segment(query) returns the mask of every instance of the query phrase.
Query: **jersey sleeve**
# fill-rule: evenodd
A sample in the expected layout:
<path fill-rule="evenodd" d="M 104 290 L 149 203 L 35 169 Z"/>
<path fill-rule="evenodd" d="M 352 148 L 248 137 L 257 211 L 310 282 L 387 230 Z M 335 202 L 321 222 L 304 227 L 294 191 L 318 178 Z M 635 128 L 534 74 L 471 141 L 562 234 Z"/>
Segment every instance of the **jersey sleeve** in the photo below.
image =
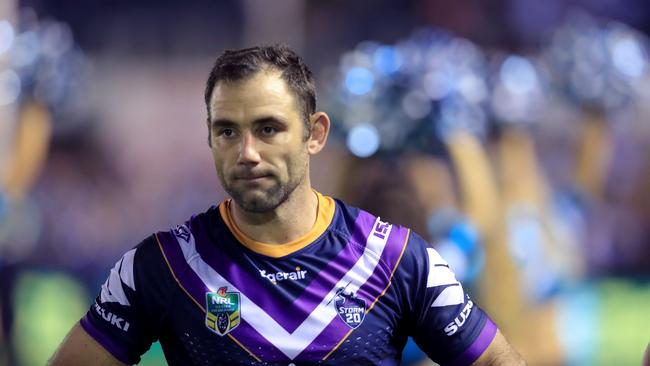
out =
<path fill-rule="evenodd" d="M 110 271 L 107 279 L 101 287 L 100 294 L 80 322 L 83 329 L 117 359 L 125 364 L 137 364 L 140 360 L 140 356 L 148 350 L 153 342 L 158 339 L 164 319 L 167 313 L 173 288 L 171 276 L 158 247 L 155 237 L 151 236 L 124 254 Z"/>
<path fill-rule="evenodd" d="M 407 311 L 406 319 L 408 331 L 420 348 L 433 360 L 441 365 L 469 365 L 477 359 L 490 344 L 496 333 L 496 327 L 483 310 L 478 307 L 464 290 L 446 261 L 417 234 L 412 233 L 399 268 L 398 284 L 402 290 Z"/>

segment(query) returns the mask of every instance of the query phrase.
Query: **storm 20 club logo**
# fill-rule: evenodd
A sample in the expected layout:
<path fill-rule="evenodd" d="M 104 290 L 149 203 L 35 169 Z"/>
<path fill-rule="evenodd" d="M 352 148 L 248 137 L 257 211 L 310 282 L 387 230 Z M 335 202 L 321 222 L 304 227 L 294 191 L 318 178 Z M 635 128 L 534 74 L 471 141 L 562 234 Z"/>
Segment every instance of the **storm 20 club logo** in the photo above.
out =
<path fill-rule="evenodd" d="M 239 292 L 227 292 L 227 287 L 221 287 L 218 291 L 206 293 L 206 325 L 208 328 L 221 336 L 224 336 L 238 326 L 240 322 L 240 311 L 241 305 Z"/>
<path fill-rule="evenodd" d="M 355 329 L 363 322 L 366 310 L 366 303 L 365 299 L 359 298 L 353 293 L 346 293 L 344 288 L 342 288 L 337 291 L 335 298 L 335 306 L 339 316 L 350 328 Z"/>

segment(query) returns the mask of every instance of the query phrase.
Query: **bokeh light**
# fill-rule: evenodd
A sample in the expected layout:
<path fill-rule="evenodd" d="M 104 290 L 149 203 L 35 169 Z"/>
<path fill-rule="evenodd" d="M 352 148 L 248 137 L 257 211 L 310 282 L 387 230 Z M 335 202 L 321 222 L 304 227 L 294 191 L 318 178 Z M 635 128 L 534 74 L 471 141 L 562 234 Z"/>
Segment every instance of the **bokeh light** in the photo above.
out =
<path fill-rule="evenodd" d="M 364 158 L 373 155 L 378 149 L 380 145 L 380 136 L 376 128 L 371 124 L 363 123 L 365 124 L 360 124 L 352 128 L 348 134 L 347 141 L 347 145 L 350 151 L 356 156 Z"/>
<path fill-rule="evenodd" d="M 345 84 L 350 93 L 360 96 L 368 93 L 373 88 L 375 80 L 373 75 L 368 69 L 360 67 L 355 67 L 350 69 L 347 73 L 345 80 Z"/>
<path fill-rule="evenodd" d="M 0 20 L 0 55 L 7 51 L 11 47 L 14 40 L 14 30 L 12 26 L 8 21 L 4 20 Z"/>
<path fill-rule="evenodd" d="M 393 74 L 399 71 L 402 66 L 403 62 L 402 58 L 398 50 L 391 46 L 384 45 L 377 48 L 374 53 L 373 57 L 375 68 L 381 72 L 385 74 Z"/>
<path fill-rule="evenodd" d="M 20 78 L 16 72 L 12 69 L 8 69 L 0 72 L 0 106 L 8 105 L 15 102 L 18 98 L 21 92 L 21 82 Z"/>
<path fill-rule="evenodd" d="M 15 45 L 12 50 L 12 61 L 14 66 L 18 68 L 23 67 L 27 67 L 33 64 L 36 60 L 40 51 L 40 45 L 38 35 L 33 31 L 26 31 L 16 36 Z"/>
<path fill-rule="evenodd" d="M 611 49 L 613 57 L 613 62 L 618 71 L 627 76 L 633 78 L 638 78 L 643 74 L 647 66 L 647 57 L 640 43 L 633 37 L 629 34 L 625 34 L 614 38 Z"/>
<path fill-rule="evenodd" d="M 500 70 L 500 76 L 505 86 L 510 92 L 518 94 L 524 94 L 532 91 L 536 86 L 538 82 L 536 73 L 530 62 L 524 58 L 513 55 L 507 58 L 503 63 Z"/>

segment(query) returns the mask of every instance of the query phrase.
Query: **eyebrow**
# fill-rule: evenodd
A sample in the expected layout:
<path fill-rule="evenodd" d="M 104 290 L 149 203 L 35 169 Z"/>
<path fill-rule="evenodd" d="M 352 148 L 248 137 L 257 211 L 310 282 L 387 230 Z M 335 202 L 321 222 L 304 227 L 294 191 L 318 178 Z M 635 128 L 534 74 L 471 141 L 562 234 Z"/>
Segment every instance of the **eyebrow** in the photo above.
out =
<path fill-rule="evenodd" d="M 211 122 L 211 126 L 216 127 L 233 127 L 237 125 L 236 123 L 230 120 L 226 119 L 220 119 L 222 118 L 214 120 Z"/>
<path fill-rule="evenodd" d="M 257 125 L 271 123 L 286 125 L 288 123 L 284 120 L 273 116 L 262 117 L 254 120 L 252 125 Z M 231 120 L 223 118 L 219 118 L 212 121 L 211 125 L 214 127 L 236 127 L 238 124 Z"/>

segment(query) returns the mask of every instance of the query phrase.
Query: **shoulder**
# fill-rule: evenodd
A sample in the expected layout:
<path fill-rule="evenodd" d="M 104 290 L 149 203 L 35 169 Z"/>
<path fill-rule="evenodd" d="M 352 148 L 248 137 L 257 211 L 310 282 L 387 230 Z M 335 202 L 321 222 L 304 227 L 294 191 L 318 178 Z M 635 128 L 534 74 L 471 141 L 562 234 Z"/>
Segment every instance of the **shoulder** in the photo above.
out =
<path fill-rule="evenodd" d="M 337 199 L 337 214 L 334 221 L 334 225 L 337 230 L 346 232 L 351 242 L 355 243 L 365 251 L 372 251 L 378 257 L 389 272 L 393 273 L 398 266 L 402 268 L 401 262 L 405 259 L 410 263 L 422 256 L 426 252 L 425 248 L 426 242 L 409 228 L 390 222 L 369 212 L 347 204 Z"/>
<path fill-rule="evenodd" d="M 127 306 L 132 306 L 135 298 L 148 298 L 147 294 L 156 294 L 153 298 L 168 292 L 174 281 L 168 269 L 164 258 L 160 249 L 156 234 L 152 234 L 131 249 L 125 252 L 119 260 L 112 267 L 105 282 L 102 286 L 100 295 L 98 299 L 98 304 L 111 303 L 116 303 Z"/>
<path fill-rule="evenodd" d="M 382 237 L 388 234 L 395 234 L 400 233 L 405 236 L 410 229 L 390 222 L 372 213 L 346 203 L 338 199 L 333 199 L 336 204 L 336 209 L 332 223 L 332 227 L 339 230 L 346 231 L 352 235 L 357 231 L 361 230 L 365 238 L 375 236 Z"/>
<path fill-rule="evenodd" d="M 402 294 L 407 298 L 403 299 L 411 305 L 413 299 L 424 297 L 423 292 L 427 287 L 427 281 L 429 277 L 431 258 L 438 256 L 436 251 L 416 232 L 409 230 L 408 240 L 406 242 L 397 268 L 393 277 L 393 285 L 400 289 Z"/>
<path fill-rule="evenodd" d="M 404 258 L 408 258 L 415 259 L 422 258 L 422 255 L 427 256 L 427 249 L 433 249 L 424 238 L 409 228 L 387 221 L 380 217 L 372 213 L 348 204 L 341 200 L 334 198 L 337 208 L 336 214 L 332 225 L 337 229 L 345 230 L 352 234 L 355 228 L 363 227 L 368 234 L 380 236 L 390 231 L 392 234 L 400 233 L 404 240 L 405 247 Z"/>
<path fill-rule="evenodd" d="M 111 270 L 111 274 L 117 272 L 124 282 L 144 291 L 153 293 L 158 295 L 171 292 L 175 288 L 176 280 L 172 268 L 172 260 L 169 254 L 178 252 L 182 254 L 183 249 L 179 244 L 192 241 L 194 243 L 194 238 L 208 235 L 207 229 L 218 214 L 218 209 L 214 206 L 206 211 L 192 216 L 183 223 L 174 226 L 166 230 L 156 232 L 147 237 L 132 249 L 126 252 Z"/>
<path fill-rule="evenodd" d="M 153 236 L 158 249 L 164 253 L 164 249 L 167 244 L 171 242 L 176 243 L 184 243 L 193 242 L 197 240 L 204 240 L 216 235 L 219 236 L 228 231 L 223 219 L 220 213 L 220 209 L 222 204 L 218 205 L 212 206 L 205 211 L 195 214 L 190 217 L 185 221 L 174 226 L 166 230 L 156 232 Z"/>

